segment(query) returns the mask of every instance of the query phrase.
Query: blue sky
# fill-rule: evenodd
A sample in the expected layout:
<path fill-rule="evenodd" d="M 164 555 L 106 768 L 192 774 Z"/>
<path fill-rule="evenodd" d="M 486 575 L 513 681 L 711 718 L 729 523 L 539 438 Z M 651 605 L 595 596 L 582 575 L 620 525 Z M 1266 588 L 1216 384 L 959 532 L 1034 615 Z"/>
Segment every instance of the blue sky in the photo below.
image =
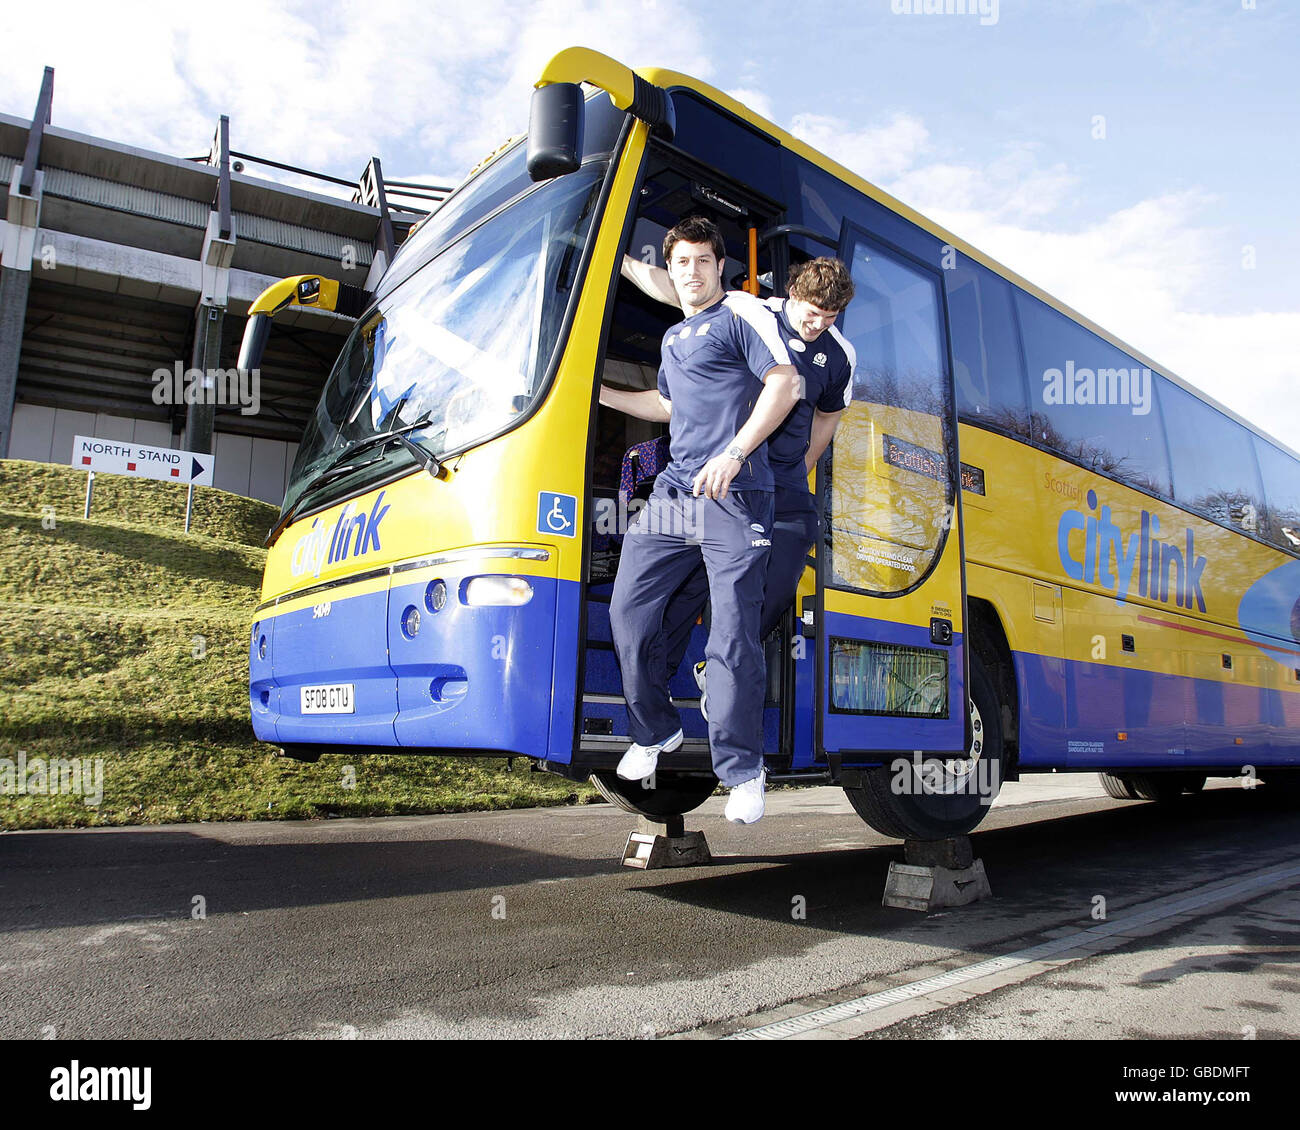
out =
<path fill-rule="evenodd" d="M 1209 287 L 1203 296 L 1225 312 L 1251 310 L 1258 301 L 1274 301 L 1280 277 L 1238 272 L 1240 246 L 1253 243 L 1272 265 L 1295 260 L 1300 244 L 1291 191 L 1300 168 L 1300 4 L 1267 3 L 1248 10 L 1237 0 L 1136 3 L 1000 0 L 997 23 L 984 26 L 978 16 L 894 14 L 889 3 L 861 5 L 851 34 L 828 36 L 818 48 L 819 72 L 855 76 L 838 84 L 821 111 L 850 122 L 869 123 L 899 112 L 919 117 L 930 131 L 931 158 L 984 166 L 1012 144 L 1030 147 L 1044 168 L 1061 162 L 1077 180 L 1053 214 L 1058 223 L 1080 225 L 1166 192 L 1197 190 L 1213 196 L 1199 212 L 1200 222 L 1223 229 L 1225 265 L 1234 270 L 1231 287 Z M 785 120 L 809 106 L 807 79 L 781 65 L 782 45 L 770 42 L 757 45 L 740 83 L 767 92 L 776 117 Z M 754 6 L 760 25 L 781 27 L 786 6 L 765 1 Z M 1105 140 L 1093 138 L 1096 115 L 1105 116 Z"/>
<path fill-rule="evenodd" d="M 975 14 L 909 14 L 927 0 L 860 0 L 852 6 L 783 3 L 689 4 L 674 0 L 621 4 L 599 0 L 477 0 L 473 3 L 342 0 L 327 6 L 226 0 L 220 16 L 156 3 L 87 4 L 53 33 L 44 14 L 28 6 L 0 15 L 0 39 L 26 46 L 0 73 L 0 111 L 29 116 L 46 62 L 56 67 L 55 124 L 183 155 L 205 152 L 218 114 L 230 113 L 234 147 L 351 178 L 377 153 L 390 177 L 457 178 L 508 134 L 525 129 L 530 84 L 549 55 L 571 43 L 594 47 L 634 66 L 658 65 L 696 75 L 731 93 L 1031 279 L 1293 446 L 1300 449 L 1300 155 L 1300 2 L 1280 0 L 998 0 L 995 20 Z M 981 0 L 948 0 L 948 6 L 981 8 Z"/>

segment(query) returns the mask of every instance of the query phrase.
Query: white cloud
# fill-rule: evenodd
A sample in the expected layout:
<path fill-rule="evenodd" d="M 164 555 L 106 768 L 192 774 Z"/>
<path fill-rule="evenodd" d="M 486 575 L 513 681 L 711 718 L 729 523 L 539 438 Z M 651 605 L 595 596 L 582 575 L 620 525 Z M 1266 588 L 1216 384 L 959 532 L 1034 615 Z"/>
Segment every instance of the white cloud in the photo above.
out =
<path fill-rule="evenodd" d="M 109 6 L 86 4 L 64 19 L 57 35 L 49 35 L 48 14 L 30 7 L 5 13 L 5 38 L 39 47 L 38 59 L 56 67 L 54 124 L 180 155 L 206 153 L 219 114 L 230 114 L 233 148 L 344 176 L 358 175 L 369 156 L 403 154 L 401 162 L 443 168 L 456 179 L 509 135 L 526 129 L 530 88 L 551 55 L 578 42 L 635 66 L 667 63 L 705 78 L 710 72 L 700 17 L 682 0 L 654 0 L 633 6 L 598 0 L 477 0 L 469 5 L 416 5 L 395 0 L 350 0 L 326 6 L 295 0 L 277 7 L 253 0 L 224 0 L 216 23 L 208 10 L 127 1 Z M 40 63 L 24 69 L 9 67 L 0 76 L 0 109 L 20 115 L 30 114 L 40 82 Z M 663 28 L 674 29 L 670 47 Z"/>

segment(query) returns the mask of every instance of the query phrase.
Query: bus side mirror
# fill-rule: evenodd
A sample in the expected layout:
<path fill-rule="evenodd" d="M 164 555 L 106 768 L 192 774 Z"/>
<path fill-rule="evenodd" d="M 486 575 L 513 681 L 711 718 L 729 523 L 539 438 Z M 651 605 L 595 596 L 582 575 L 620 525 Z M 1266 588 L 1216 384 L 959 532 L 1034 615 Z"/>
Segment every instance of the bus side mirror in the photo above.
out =
<path fill-rule="evenodd" d="M 535 89 L 531 97 L 526 163 L 530 178 L 535 182 L 575 172 L 580 166 L 583 135 L 583 102 L 580 85 L 571 83 L 551 83 Z"/>
<path fill-rule="evenodd" d="M 272 318 L 270 314 L 258 313 L 250 316 L 246 325 L 237 364 L 238 368 L 244 371 L 259 369 L 270 333 Z"/>

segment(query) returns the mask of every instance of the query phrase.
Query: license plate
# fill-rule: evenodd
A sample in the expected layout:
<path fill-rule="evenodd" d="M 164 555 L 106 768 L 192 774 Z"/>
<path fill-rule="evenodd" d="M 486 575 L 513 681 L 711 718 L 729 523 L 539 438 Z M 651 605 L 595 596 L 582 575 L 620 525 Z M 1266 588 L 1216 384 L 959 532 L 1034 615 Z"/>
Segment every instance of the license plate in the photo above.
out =
<path fill-rule="evenodd" d="M 302 715 L 315 714 L 351 714 L 355 712 L 354 684 L 333 684 L 329 685 L 305 686 L 300 689 L 301 711 Z"/>

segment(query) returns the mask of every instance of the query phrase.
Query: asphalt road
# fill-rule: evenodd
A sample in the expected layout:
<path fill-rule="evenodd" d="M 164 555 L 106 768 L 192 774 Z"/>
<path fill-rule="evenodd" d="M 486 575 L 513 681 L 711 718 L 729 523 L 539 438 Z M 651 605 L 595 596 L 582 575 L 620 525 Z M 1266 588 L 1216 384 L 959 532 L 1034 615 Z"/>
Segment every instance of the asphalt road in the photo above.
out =
<path fill-rule="evenodd" d="M 797 1038 L 1206 1036 L 1230 1039 L 1300 1036 L 1300 926 L 1300 850 L 1300 811 L 1268 803 L 1266 790 L 1219 786 L 1172 809 L 1105 798 L 1092 775 L 1058 775 L 1011 784 L 973 839 L 993 885 L 993 899 L 927 916 L 880 905 L 888 864 L 902 858 L 901 844 L 878 837 L 852 813 L 838 788 L 772 792 L 768 817 L 750 829 L 723 822 L 719 797 L 686 820 L 706 832 L 716 860 L 704 868 L 641 872 L 617 863 L 633 819 L 605 805 L 473 815 L 6 833 L 0 837 L 0 1033 L 5 1038 L 296 1037 L 713 1037 L 741 1032 L 1055 940 L 1068 948 L 1046 963 L 914 998 L 905 1006 L 805 1032 Z M 1147 911 L 1148 926 L 1101 941 L 1076 935 Z"/>

